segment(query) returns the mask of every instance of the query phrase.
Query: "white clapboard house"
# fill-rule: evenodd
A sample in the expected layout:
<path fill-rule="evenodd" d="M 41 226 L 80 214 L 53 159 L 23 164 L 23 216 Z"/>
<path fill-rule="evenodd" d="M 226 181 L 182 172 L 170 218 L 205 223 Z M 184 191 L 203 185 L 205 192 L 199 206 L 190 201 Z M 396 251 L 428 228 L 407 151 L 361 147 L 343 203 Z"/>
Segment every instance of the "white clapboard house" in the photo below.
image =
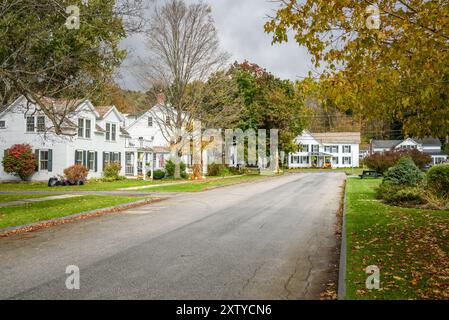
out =
<path fill-rule="evenodd" d="M 52 128 L 52 122 L 44 114 L 36 103 L 31 103 L 23 95 L 8 106 L 0 108 L 0 162 L 8 148 L 15 144 L 28 144 L 32 146 L 37 158 L 36 171 L 30 180 L 46 180 L 53 176 L 63 175 L 64 169 L 74 164 L 82 164 L 89 169 L 88 178 L 99 178 L 103 176 L 103 167 L 110 162 L 117 162 L 121 164 L 121 175 L 132 177 L 142 176 L 152 170 L 163 168 L 169 156 L 169 149 L 157 126 L 152 122 L 151 113 L 146 112 L 138 116 L 134 115 L 124 115 L 114 106 L 95 106 L 88 100 L 71 101 L 48 99 L 43 99 L 51 108 L 63 110 L 69 106 L 74 109 L 64 120 L 62 125 L 63 135 L 57 135 Z M 19 177 L 6 173 L 0 164 L 0 180 L 17 180 Z"/>
<path fill-rule="evenodd" d="M 382 153 L 386 151 L 404 150 L 411 149 L 416 149 L 431 156 L 432 160 L 431 165 L 443 163 L 448 161 L 448 157 L 447 153 L 442 150 L 442 144 L 440 140 L 432 137 L 426 137 L 428 138 L 420 139 L 409 138 L 402 140 L 372 140 L 370 146 L 370 153 Z"/>
<path fill-rule="evenodd" d="M 314 133 L 304 130 L 302 134 L 295 138 L 295 142 L 298 146 L 298 152 L 290 153 L 288 159 L 288 164 L 289 168 L 338 168 L 359 167 L 359 148 L 361 140 L 361 136 L 359 132 L 336 132 Z"/>

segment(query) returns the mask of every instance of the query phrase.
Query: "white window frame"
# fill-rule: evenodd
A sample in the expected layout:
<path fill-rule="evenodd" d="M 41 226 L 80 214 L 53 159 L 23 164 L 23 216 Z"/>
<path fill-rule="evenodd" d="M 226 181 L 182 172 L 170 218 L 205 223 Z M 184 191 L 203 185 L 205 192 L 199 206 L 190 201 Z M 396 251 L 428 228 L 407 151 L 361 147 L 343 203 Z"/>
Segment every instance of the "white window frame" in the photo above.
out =
<path fill-rule="evenodd" d="M 78 121 L 78 137 L 80 138 L 84 138 L 85 124 L 84 118 L 79 118 Z"/>
<path fill-rule="evenodd" d="M 26 132 L 29 133 L 34 133 L 36 129 L 36 125 L 35 121 L 36 117 L 34 116 L 26 116 Z M 31 125 L 31 123 L 29 123 L 29 119 L 32 119 L 32 130 L 29 130 L 29 125 Z"/>
<path fill-rule="evenodd" d="M 39 149 L 39 171 L 48 171 L 49 155 L 49 150 L 45 149 L 41 149 L 40 151 Z M 42 168 L 43 163 L 46 163 L 46 168 Z M 46 160 L 45 158 L 44 160 L 42 155 L 46 153 Z"/>
<path fill-rule="evenodd" d="M 46 128 L 46 121 L 45 116 L 39 115 L 40 116 L 36 116 L 36 123 L 35 127 L 37 132 L 45 132 Z M 39 123 L 41 122 L 38 120 L 42 120 L 43 118 L 43 123 Z M 39 126 L 42 125 L 42 127 Z"/>
<path fill-rule="evenodd" d="M 345 165 L 352 165 L 352 157 L 350 156 L 346 156 L 342 158 L 342 164 Z"/>
<path fill-rule="evenodd" d="M 148 127 L 153 127 L 153 117 L 151 116 L 150 115 L 147 119 L 147 123 Z"/>
<path fill-rule="evenodd" d="M 83 165 L 84 162 L 83 155 L 84 154 L 82 150 L 75 150 L 76 155 L 75 156 L 74 163 L 79 165 Z M 81 154 L 80 162 L 78 162 L 77 155 L 80 154 Z"/>
<path fill-rule="evenodd" d="M 117 140 L 117 124 L 115 123 L 107 122 L 106 125 L 106 133 L 105 135 L 106 141 L 112 142 L 116 142 Z M 108 129 L 109 127 L 109 131 Z"/>
<path fill-rule="evenodd" d="M 348 154 L 350 154 L 352 151 L 352 146 L 350 145 L 343 145 L 343 153 Z M 349 151 L 346 150 L 350 149 L 349 150 Z"/>
<path fill-rule="evenodd" d="M 92 120 L 90 119 L 84 119 L 84 137 L 88 139 L 92 138 L 91 137 L 92 131 Z M 87 123 L 89 123 L 89 126 L 87 126 Z"/>
<path fill-rule="evenodd" d="M 0 129 L 6 129 L 6 120 L 0 120 Z"/>
<path fill-rule="evenodd" d="M 87 165 L 87 169 L 90 171 L 94 171 L 95 169 L 95 151 L 87 151 L 86 155 L 87 155 L 86 163 Z"/>

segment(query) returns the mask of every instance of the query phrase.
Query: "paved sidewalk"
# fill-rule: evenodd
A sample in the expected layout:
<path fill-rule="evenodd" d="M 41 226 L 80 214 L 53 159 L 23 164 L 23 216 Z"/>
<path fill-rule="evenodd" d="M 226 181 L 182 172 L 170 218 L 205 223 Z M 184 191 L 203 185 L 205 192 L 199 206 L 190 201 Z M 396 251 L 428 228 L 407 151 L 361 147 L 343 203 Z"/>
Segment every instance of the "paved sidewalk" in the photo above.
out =
<path fill-rule="evenodd" d="M 61 195 L 52 196 L 40 198 L 23 199 L 14 201 L 4 202 L 0 203 L 0 207 L 4 207 L 16 205 L 20 205 L 30 203 L 40 202 L 44 201 L 53 200 L 64 199 L 69 198 L 80 197 L 83 195 L 66 194 Z"/>

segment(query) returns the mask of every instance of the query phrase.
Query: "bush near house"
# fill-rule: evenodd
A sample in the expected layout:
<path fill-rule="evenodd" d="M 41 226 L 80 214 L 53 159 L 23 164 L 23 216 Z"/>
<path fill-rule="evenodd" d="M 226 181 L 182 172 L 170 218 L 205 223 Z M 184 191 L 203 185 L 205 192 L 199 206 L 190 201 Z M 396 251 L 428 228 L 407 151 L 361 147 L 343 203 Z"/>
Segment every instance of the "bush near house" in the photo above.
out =
<path fill-rule="evenodd" d="M 416 166 L 411 157 L 405 156 L 398 161 L 396 165 L 388 169 L 383 180 L 382 184 L 392 185 L 397 186 L 404 186 L 415 187 L 422 182 L 425 176 L 423 172 Z"/>
<path fill-rule="evenodd" d="M 153 172 L 153 179 L 158 180 L 160 180 L 164 178 L 166 174 L 165 171 L 158 169 Z"/>
<path fill-rule="evenodd" d="M 449 196 L 449 164 L 439 164 L 441 165 L 436 165 L 429 169 L 427 176 L 427 184 L 430 189 L 434 191 L 441 196 Z"/>
<path fill-rule="evenodd" d="M 77 181 L 81 181 L 85 182 L 87 178 L 88 174 L 88 169 L 84 166 L 79 164 L 75 164 L 75 165 L 69 167 L 65 169 L 64 170 L 64 174 L 67 179 L 73 183 Z"/>
<path fill-rule="evenodd" d="M 431 163 L 432 159 L 430 156 L 416 149 L 408 150 L 389 151 L 382 153 L 375 153 L 363 159 L 363 163 L 369 168 L 377 171 L 381 173 L 385 173 L 388 169 L 394 166 L 401 158 L 405 156 L 409 156 L 413 161 L 418 168 L 423 169 L 427 164 Z"/>
<path fill-rule="evenodd" d="M 26 180 L 33 175 L 36 169 L 36 157 L 33 151 L 31 146 L 27 144 L 15 144 L 5 151 L 5 155 L 2 162 L 3 166 L 5 172 L 16 175 L 22 180 Z"/>
<path fill-rule="evenodd" d="M 117 181 L 121 179 L 120 175 L 121 165 L 118 163 L 117 163 L 113 162 L 115 163 L 110 163 L 105 166 L 103 172 L 104 180 L 109 181 Z"/>
<path fill-rule="evenodd" d="M 168 160 L 165 165 L 166 177 L 169 178 L 173 178 L 174 176 L 175 169 L 175 165 L 173 161 L 172 160 Z M 180 164 L 181 177 L 185 179 L 186 178 L 187 178 L 186 168 L 186 164 L 185 163 L 181 161 Z"/>

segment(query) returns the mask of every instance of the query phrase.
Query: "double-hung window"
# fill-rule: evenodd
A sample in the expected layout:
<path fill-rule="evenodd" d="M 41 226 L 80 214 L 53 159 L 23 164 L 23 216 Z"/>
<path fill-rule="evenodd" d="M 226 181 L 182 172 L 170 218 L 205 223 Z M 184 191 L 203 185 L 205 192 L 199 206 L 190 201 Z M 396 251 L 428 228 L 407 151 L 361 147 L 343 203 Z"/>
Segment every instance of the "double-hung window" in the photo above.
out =
<path fill-rule="evenodd" d="M 84 137 L 84 119 L 80 118 L 78 120 L 78 137 Z"/>
<path fill-rule="evenodd" d="M 95 152 L 93 151 L 88 151 L 87 158 L 87 166 L 89 170 L 94 170 L 95 168 Z"/>
<path fill-rule="evenodd" d="M 112 141 L 116 141 L 116 124 L 111 124 L 111 139 Z"/>
<path fill-rule="evenodd" d="M 75 153 L 75 164 L 79 165 L 83 165 L 83 151 L 81 151 L 77 150 Z"/>
<path fill-rule="evenodd" d="M 344 145 L 343 148 L 343 153 L 351 153 L 351 145 Z"/>
<path fill-rule="evenodd" d="M 91 138 L 91 120 L 87 119 L 85 121 L 85 138 Z"/>
<path fill-rule="evenodd" d="M 35 117 L 33 116 L 27 116 L 26 119 L 26 131 L 29 132 L 34 132 L 35 130 Z"/>
<path fill-rule="evenodd" d="M 0 129 L 5 129 L 6 128 L 6 124 L 5 120 L 0 120 Z"/>
<path fill-rule="evenodd" d="M 352 158 L 350 157 L 343 157 L 342 161 L 343 165 L 351 165 L 352 161 Z"/>
<path fill-rule="evenodd" d="M 150 117 L 148 117 L 148 127 L 153 127 L 153 119 L 150 115 Z"/>
<path fill-rule="evenodd" d="M 312 152 L 314 153 L 318 153 L 319 151 L 319 145 L 312 145 Z"/>
<path fill-rule="evenodd" d="M 109 141 L 116 141 L 116 132 L 117 126 L 116 124 L 106 123 L 106 140 Z"/>
<path fill-rule="evenodd" d="M 49 156 L 49 152 L 46 150 L 42 150 L 40 151 L 39 168 L 41 170 L 48 170 Z"/>
<path fill-rule="evenodd" d="M 37 119 L 37 131 L 40 132 L 44 132 L 45 130 L 45 116 L 38 116 Z"/>

